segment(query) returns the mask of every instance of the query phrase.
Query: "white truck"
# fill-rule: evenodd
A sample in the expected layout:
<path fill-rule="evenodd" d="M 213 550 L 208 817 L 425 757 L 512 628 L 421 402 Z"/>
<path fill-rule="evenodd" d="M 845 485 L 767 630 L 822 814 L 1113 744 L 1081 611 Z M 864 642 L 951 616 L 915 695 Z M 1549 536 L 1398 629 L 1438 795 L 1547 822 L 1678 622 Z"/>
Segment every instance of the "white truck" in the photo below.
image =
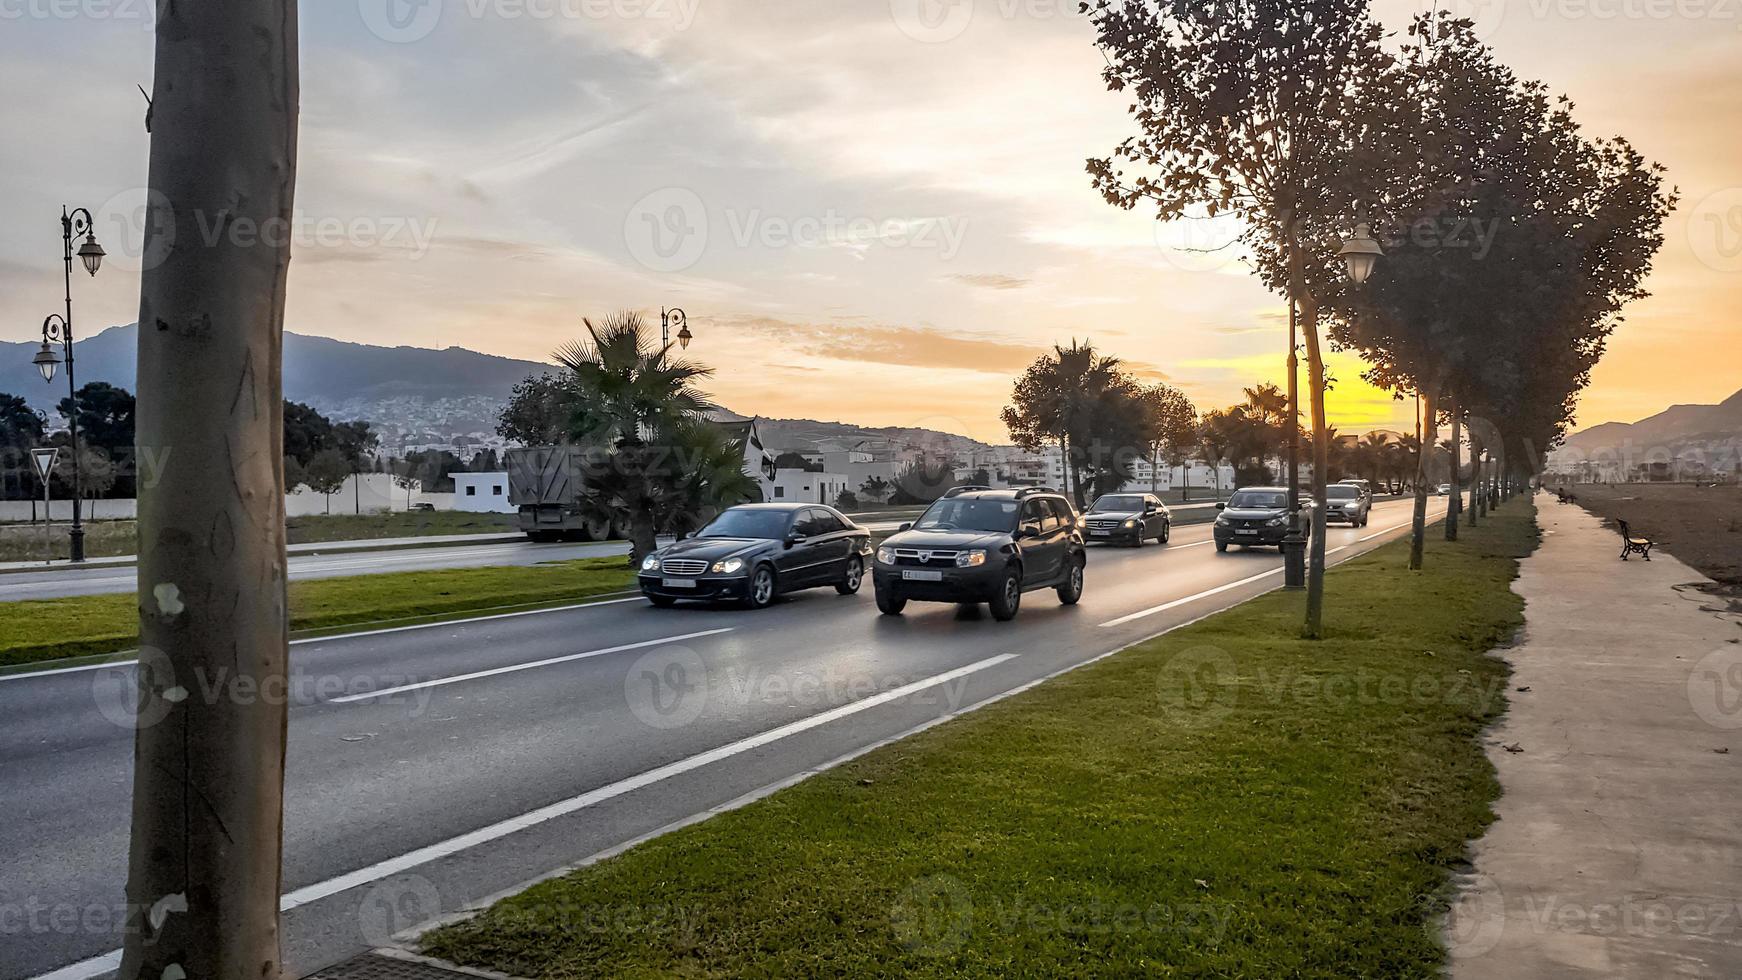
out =
<path fill-rule="evenodd" d="M 507 450 L 505 459 L 509 480 L 509 502 L 518 508 L 520 527 L 532 541 L 604 541 L 623 537 L 608 517 L 589 506 L 582 496 L 586 481 L 588 451 L 564 445 Z"/>

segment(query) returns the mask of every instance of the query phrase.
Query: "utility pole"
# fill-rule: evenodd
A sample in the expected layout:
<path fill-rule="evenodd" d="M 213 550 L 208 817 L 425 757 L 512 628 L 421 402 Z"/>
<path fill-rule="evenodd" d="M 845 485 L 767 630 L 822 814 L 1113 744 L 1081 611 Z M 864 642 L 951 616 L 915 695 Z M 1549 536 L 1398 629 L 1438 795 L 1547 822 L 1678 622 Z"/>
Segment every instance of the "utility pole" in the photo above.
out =
<path fill-rule="evenodd" d="M 282 446 L 282 329 L 292 223 L 299 97 L 296 0 L 227 0 L 221 3 L 165 3 L 158 6 L 145 254 L 162 256 L 143 271 L 139 317 L 138 446 L 165 462 L 139 492 L 139 692 L 125 942 L 120 980 L 277 980 L 281 975 L 279 928 L 288 648 Z"/>

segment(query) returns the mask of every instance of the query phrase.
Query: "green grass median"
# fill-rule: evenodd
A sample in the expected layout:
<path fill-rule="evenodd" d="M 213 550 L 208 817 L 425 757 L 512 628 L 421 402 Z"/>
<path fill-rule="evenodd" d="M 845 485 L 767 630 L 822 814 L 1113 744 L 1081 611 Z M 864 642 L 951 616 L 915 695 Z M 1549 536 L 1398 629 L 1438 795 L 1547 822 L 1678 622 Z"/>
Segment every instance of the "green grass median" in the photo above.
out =
<path fill-rule="evenodd" d="M 1445 954 L 1435 926 L 1447 899 L 1448 874 L 1489 821 L 1498 786 L 1478 735 L 1505 705 L 1507 667 L 1487 654 L 1522 624 L 1522 603 L 1508 587 L 1538 537 L 1530 502 L 1516 501 L 1452 545 L 1430 534 L 1427 571 L 1407 572 L 1407 543 L 1390 545 L 1329 572 L 1325 640 L 1298 640 L 1303 596 L 1277 591 L 885 748 L 749 805 L 653 840 L 603 862 L 550 881 L 424 938 L 427 954 L 525 977 L 1032 976 L 1400 977 L 1437 975 Z"/>
<path fill-rule="evenodd" d="M 289 591 L 293 631 L 308 633 L 350 627 L 402 625 L 436 618 L 578 601 L 634 587 L 634 577 L 623 557 L 605 557 L 532 565 L 394 573 L 292 582 Z M 137 643 L 137 601 L 133 593 L 0 603 L 0 667 L 80 656 L 106 654 L 130 649 Z"/>

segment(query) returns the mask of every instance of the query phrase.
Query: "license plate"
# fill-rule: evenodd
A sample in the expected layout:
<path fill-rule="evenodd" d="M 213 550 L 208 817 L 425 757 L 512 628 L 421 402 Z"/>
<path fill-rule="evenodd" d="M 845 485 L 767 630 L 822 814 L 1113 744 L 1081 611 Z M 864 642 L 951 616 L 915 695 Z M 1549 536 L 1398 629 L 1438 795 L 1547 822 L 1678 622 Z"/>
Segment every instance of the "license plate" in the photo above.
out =
<path fill-rule="evenodd" d="M 904 570 L 902 574 L 903 579 L 908 581 L 941 582 L 944 574 L 938 571 Z"/>
<path fill-rule="evenodd" d="M 1239 535 L 1258 535 L 1260 531 L 1253 529 L 1237 529 L 1235 533 Z"/>
<path fill-rule="evenodd" d="M 663 578 L 662 583 L 663 587 L 668 588 L 693 589 L 697 587 L 698 581 L 693 579 Z"/>
<path fill-rule="evenodd" d="M 1090 533 L 1092 537 L 1110 537 L 1112 533 L 1110 530 L 1095 530 L 1091 529 Z"/>

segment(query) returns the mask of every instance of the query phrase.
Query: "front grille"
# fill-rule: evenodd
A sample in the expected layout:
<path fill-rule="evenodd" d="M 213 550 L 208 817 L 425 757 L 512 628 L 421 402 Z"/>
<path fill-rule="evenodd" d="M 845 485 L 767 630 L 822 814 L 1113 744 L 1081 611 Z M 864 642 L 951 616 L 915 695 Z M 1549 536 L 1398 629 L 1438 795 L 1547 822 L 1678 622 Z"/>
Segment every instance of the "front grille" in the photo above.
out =
<path fill-rule="evenodd" d="M 661 568 L 664 572 L 679 576 L 691 576 L 703 574 L 708 568 L 709 564 L 706 560 L 683 559 L 666 559 L 661 564 Z"/>
<path fill-rule="evenodd" d="M 1116 519 L 1091 519 L 1086 522 L 1088 527 L 1092 530 L 1114 530 L 1120 527 L 1123 522 Z"/>
<path fill-rule="evenodd" d="M 954 565 L 958 551 L 899 548 L 896 551 L 896 564 L 935 568 Z M 929 561 L 921 561 L 922 553 L 929 555 Z"/>

